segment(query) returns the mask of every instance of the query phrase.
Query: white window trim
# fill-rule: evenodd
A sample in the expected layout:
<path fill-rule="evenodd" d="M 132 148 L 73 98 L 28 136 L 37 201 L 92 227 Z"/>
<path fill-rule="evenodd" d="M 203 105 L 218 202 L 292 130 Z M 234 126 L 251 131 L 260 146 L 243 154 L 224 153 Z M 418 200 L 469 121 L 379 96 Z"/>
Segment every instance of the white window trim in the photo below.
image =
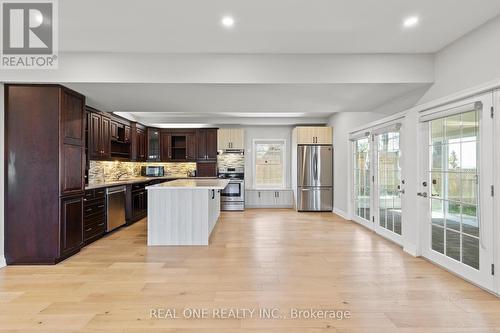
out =
<path fill-rule="evenodd" d="M 252 158 L 252 190 L 279 190 L 286 189 L 286 176 L 287 161 L 286 157 L 287 147 L 287 139 L 252 139 L 252 151 L 253 149 Z M 281 186 L 277 185 L 267 186 L 256 186 L 256 143 L 279 143 L 283 144 L 282 159 L 283 177 Z"/>

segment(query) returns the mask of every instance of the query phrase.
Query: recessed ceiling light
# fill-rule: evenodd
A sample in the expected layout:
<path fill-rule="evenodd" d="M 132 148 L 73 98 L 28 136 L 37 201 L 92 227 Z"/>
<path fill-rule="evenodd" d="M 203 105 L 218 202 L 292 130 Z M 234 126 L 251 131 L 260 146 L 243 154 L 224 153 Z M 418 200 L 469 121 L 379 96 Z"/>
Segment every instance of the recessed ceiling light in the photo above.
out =
<path fill-rule="evenodd" d="M 234 25 L 235 21 L 233 17 L 229 16 L 224 16 L 221 21 L 221 23 L 224 27 L 228 28 L 232 28 Z"/>
<path fill-rule="evenodd" d="M 403 26 L 407 28 L 413 27 L 417 25 L 418 25 L 419 21 L 419 17 L 417 16 L 413 16 L 406 18 L 403 22 Z"/>

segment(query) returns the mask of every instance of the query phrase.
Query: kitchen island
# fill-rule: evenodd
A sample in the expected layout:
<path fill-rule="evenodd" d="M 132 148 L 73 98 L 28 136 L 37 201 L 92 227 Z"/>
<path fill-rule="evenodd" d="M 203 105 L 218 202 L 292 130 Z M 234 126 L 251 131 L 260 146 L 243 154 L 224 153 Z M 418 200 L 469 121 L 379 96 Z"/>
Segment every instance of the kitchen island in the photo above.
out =
<path fill-rule="evenodd" d="M 148 194 L 148 246 L 167 245 L 208 245 L 210 235 L 220 215 L 220 193 L 228 184 L 230 180 L 220 179 L 181 179 L 146 187 Z"/>

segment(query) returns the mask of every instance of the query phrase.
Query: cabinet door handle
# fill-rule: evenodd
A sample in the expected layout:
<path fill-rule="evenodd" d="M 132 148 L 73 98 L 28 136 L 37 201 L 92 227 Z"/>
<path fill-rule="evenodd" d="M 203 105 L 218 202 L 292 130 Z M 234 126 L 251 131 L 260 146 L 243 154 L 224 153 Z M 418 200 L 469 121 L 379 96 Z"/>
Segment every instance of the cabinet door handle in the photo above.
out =
<path fill-rule="evenodd" d="M 258 196 L 260 199 L 261 195 L 260 190 L 258 193 Z"/>
<path fill-rule="evenodd" d="M 103 226 L 104 224 L 105 223 L 102 223 L 98 224 L 98 226 Z"/>
<path fill-rule="evenodd" d="M 86 208 L 86 212 L 88 212 L 92 211 L 92 208 L 88 208 L 87 210 Z"/>
<path fill-rule="evenodd" d="M 215 197 L 215 190 L 212 190 L 212 199 L 216 198 Z"/>
<path fill-rule="evenodd" d="M 105 205 L 99 205 L 96 207 L 101 208 L 105 207 L 103 206 Z"/>
<path fill-rule="evenodd" d="M 88 232 L 92 230 L 92 228 L 89 228 L 84 231 L 87 232 Z"/>

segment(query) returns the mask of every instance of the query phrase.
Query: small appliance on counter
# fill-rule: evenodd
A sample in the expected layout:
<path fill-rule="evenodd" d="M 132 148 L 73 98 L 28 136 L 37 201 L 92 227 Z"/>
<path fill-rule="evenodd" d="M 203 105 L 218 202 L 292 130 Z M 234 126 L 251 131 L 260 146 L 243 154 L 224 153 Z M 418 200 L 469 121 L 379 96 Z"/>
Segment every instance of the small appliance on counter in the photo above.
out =
<path fill-rule="evenodd" d="M 162 166 L 142 166 L 141 169 L 141 175 L 147 177 L 163 177 L 164 175 L 164 167 Z"/>
<path fill-rule="evenodd" d="M 230 181 L 226 188 L 221 191 L 221 210 L 226 211 L 243 211 L 245 206 L 244 197 L 245 190 L 244 179 L 244 167 L 220 167 L 218 170 L 218 177 L 222 179 L 229 179 Z"/>

